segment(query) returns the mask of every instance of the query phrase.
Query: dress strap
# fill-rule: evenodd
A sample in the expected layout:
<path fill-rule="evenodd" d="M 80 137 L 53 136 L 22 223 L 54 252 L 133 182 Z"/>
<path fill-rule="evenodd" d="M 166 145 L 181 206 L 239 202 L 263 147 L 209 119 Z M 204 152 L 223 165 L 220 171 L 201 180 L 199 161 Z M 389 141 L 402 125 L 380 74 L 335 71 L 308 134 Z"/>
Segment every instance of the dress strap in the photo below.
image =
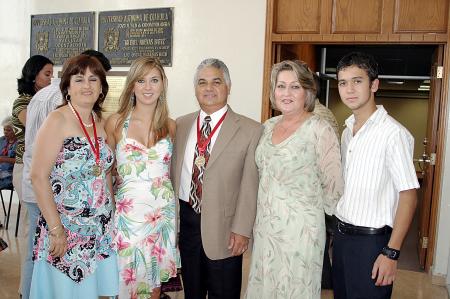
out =
<path fill-rule="evenodd" d="M 132 112 L 131 111 L 125 120 L 122 128 L 122 138 L 123 140 L 127 138 L 127 134 L 129 126 L 129 124 Z"/>

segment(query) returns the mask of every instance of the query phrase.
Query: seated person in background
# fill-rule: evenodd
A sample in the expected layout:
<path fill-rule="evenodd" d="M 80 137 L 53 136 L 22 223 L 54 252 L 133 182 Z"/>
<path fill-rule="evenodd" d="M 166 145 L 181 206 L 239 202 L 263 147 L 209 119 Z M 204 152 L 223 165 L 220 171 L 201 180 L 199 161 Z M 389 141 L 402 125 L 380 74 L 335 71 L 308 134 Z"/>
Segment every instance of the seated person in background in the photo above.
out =
<path fill-rule="evenodd" d="M 12 127 L 11 117 L 8 117 L 3 120 L 1 124 L 3 127 L 4 132 L 4 136 L 0 137 L 0 189 L 2 189 L 12 185 L 12 173 L 15 161 L 15 154 L 16 150 L 17 140 Z"/>

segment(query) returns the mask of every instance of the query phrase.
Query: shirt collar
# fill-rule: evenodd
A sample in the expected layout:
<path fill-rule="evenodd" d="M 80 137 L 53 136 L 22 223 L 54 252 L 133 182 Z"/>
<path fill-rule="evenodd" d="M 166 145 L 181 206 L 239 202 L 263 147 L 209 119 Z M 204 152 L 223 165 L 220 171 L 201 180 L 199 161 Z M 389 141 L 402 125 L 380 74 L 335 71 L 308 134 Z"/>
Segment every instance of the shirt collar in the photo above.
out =
<path fill-rule="evenodd" d="M 387 114 L 387 112 L 382 105 L 376 105 L 377 109 L 376 110 L 369 118 L 363 126 L 366 126 L 366 124 L 374 123 L 378 123 L 382 121 L 385 117 Z M 355 117 L 353 113 L 352 115 L 345 120 L 345 125 L 352 130 L 355 122 Z"/>
<path fill-rule="evenodd" d="M 61 78 L 56 77 L 52 77 L 51 80 L 51 84 L 55 85 L 59 85 L 61 81 Z"/>
<path fill-rule="evenodd" d="M 225 105 L 225 106 L 215 112 L 211 114 L 210 113 L 211 121 L 210 123 L 212 127 L 213 126 L 216 124 L 228 109 L 228 105 Z M 204 119 L 208 114 L 202 110 L 200 110 L 200 114 L 201 126 L 203 123 Z"/>

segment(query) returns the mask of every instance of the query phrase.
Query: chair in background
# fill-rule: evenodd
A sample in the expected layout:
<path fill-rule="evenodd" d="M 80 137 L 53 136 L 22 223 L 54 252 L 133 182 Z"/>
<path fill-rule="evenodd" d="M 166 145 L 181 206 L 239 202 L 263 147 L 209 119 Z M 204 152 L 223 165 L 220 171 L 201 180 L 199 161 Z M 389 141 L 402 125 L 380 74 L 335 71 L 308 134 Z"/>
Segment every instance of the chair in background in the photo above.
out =
<path fill-rule="evenodd" d="M 5 208 L 3 195 L 2 191 L 7 190 L 5 191 L 10 191 L 10 196 L 9 201 L 8 210 L 6 214 L 5 229 L 8 229 L 12 203 L 14 191 L 14 188 L 12 184 L 2 189 L 0 189 L 0 197 L 2 201 L 3 208 Z M 18 206 L 16 224 L 15 233 L 15 237 L 17 237 L 18 233 L 19 223 L 20 219 L 21 203 L 19 202 Z"/>

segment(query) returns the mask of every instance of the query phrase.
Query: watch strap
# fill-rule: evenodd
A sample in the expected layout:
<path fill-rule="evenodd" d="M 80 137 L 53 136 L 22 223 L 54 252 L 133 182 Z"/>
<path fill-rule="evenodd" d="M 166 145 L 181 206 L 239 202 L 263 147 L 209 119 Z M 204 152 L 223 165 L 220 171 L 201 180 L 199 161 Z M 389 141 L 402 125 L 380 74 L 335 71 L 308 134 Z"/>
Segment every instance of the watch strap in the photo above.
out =
<path fill-rule="evenodd" d="M 382 252 L 382 254 L 390 259 L 394 260 L 398 260 L 400 255 L 400 251 L 389 247 L 388 246 L 384 246 L 386 247 L 383 247 L 381 254 Z"/>

